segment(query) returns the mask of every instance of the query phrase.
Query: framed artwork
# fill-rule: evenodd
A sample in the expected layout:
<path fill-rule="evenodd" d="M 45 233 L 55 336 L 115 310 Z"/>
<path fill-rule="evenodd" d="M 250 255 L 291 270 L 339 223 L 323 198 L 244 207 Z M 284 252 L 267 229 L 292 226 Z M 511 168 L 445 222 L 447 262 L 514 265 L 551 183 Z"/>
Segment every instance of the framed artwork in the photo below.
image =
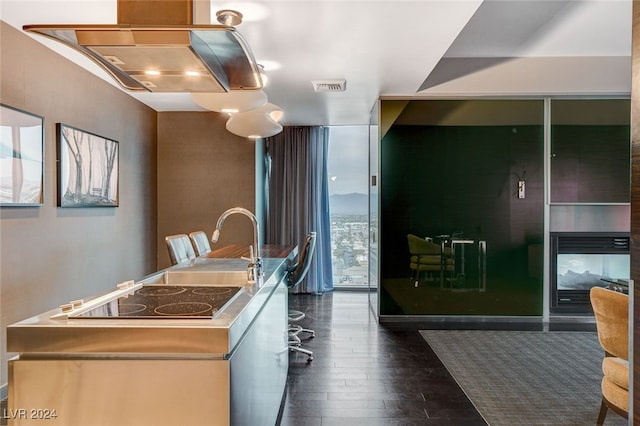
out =
<path fill-rule="evenodd" d="M 43 204 L 44 158 L 44 118 L 6 105 L 0 104 L 0 206 L 38 206 Z"/>
<path fill-rule="evenodd" d="M 57 198 L 59 207 L 118 207 L 118 179 L 119 167 L 118 163 L 119 147 L 118 142 L 58 122 L 57 129 L 58 143 L 57 147 L 58 167 L 58 191 Z"/>

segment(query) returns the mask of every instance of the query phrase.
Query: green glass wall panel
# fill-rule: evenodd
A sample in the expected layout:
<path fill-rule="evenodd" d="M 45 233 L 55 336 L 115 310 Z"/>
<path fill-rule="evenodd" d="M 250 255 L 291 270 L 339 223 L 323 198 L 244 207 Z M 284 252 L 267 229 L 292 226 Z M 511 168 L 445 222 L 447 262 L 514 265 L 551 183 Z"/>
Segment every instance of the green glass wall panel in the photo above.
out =
<path fill-rule="evenodd" d="M 630 203 L 630 102 L 627 98 L 618 100 L 552 100 L 551 105 L 551 178 L 550 198 L 552 203 Z"/>
<path fill-rule="evenodd" d="M 380 144 L 380 315 L 542 315 L 542 280 L 544 185 L 544 133 L 542 100 L 463 100 L 459 101 L 409 101 L 398 114 L 398 102 L 392 100 L 394 121 L 385 131 Z M 430 238 L 449 247 L 455 238 L 469 243 L 456 245 L 452 265 L 421 272 L 417 283 L 411 265 L 407 234 Z M 479 241 L 486 242 L 486 278 L 478 264 Z M 524 199 L 518 192 L 519 182 L 524 182 Z M 385 113 L 385 101 L 382 101 L 382 119 Z"/>

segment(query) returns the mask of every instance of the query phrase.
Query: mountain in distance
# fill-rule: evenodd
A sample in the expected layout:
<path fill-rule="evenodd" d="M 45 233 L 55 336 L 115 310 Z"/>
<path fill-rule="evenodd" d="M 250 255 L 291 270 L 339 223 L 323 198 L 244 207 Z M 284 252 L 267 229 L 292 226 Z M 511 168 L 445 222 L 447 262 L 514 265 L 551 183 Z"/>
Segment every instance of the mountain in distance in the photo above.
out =
<path fill-rule="evenodd" d="M 369 198 L 368 194 L 360 193 L 351 193 L 347 194 L 336 194 L 330 195 L 329 201 L 330 205 L 330 213 L 333 215 L 368 215 L 368 208 Z"/>

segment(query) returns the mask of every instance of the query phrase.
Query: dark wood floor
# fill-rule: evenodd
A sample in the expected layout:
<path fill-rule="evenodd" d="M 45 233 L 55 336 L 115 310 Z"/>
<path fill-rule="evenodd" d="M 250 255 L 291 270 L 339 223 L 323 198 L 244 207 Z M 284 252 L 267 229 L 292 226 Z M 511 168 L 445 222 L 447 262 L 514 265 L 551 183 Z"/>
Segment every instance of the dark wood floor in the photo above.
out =
<path fill-rule="evenodd" d="M 380 325 L 368 306 L 368 293 L 336 291 L 321 296 L 307 295 L 290 295 L 290 308 L 303 311 L 308 316 L 300 323 L 315 330 L 316 338 L 304 340 L 305 347 L 314 351 L 315 359 L 308 364 L 306 355 L 291 353 L 287 390 L 282 412 L 281 426 L 302 425 L 368 425 L 450 425 L 461 426 L 486 424 L 418 332 L 421 328 L 541 329 L 541 324 L 435 323 L 420 324 L 404 323 Z M 593 324 L 560 324 L 552 328 L 560 330 L 595 329 Z M 0 402 L 0 413 L 7 407 L 5 400 Z M 0 415 L 0 426 L 7 423 Z"/>
<path fill-rule="evenodd" d="M 287 391 L 281 421 L 281 426 L 300 425 L 368 425 L 486 425 L 484 421 L 418 332 L 418 325 L 406 325 L 381 326 L 368 308 L 367 292 L 336 292 L 320 296 L 308 295 L 290 295 L 290 308 L 303 311 L 308 316 L 300 323 L 315 330 L 317 337 L 304 341 L 304 347 L 314 351 L 314 360 L 308 364 L 306 355 L 291 353 Z"/>

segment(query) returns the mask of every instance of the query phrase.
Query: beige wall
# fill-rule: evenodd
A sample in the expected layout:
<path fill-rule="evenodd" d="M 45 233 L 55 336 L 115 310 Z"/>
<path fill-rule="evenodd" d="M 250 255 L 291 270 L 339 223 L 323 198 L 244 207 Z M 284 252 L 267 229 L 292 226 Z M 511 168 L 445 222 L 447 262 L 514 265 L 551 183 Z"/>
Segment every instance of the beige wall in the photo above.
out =
<path fill-rule="evenodd" d="M 1 82 L 0 99 L 2 103 L 43 116 L 45 120 L 45 172 L 44 205 L 39 207 L 0 207 L 0 280 L 1 364 L 0 385 L 7 383 L 7 358 L 13 355 L 5 352 L 6 325 L 53 308 L 74 299 L 100 294 L 115 287 L 117 282 L 139 278 L 156 269 L 156 145 L 157 113 L 106 82 L 73 64 L 39 43 L 0 21 Z M 56 208 L 56 148 L 55 125 L 58 121 L 119 141 L 120 189 L 119 208 Z"/>
<path fill-rule="evenodd" d="M 256 198 L 255 193 L 255 142 L 235 136 L 225 130 L 226 114 L 211 112 L 163 112 L 158 115 L 158 268 L 169 266 L 169 259 L 164 240 L 164 236 L 201 230 L 211 235 L 220 214 L 230 207 L 244 207 L 255 213 Z M 242 215 L 233 215 L 226 220 L 217 246 L 234 243 L 250 245 L 253 237 L 250 221 Z"/>

